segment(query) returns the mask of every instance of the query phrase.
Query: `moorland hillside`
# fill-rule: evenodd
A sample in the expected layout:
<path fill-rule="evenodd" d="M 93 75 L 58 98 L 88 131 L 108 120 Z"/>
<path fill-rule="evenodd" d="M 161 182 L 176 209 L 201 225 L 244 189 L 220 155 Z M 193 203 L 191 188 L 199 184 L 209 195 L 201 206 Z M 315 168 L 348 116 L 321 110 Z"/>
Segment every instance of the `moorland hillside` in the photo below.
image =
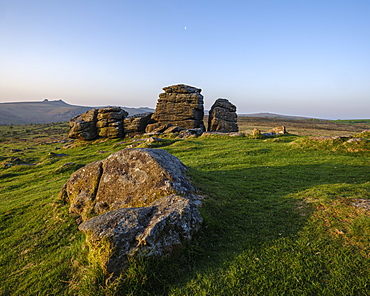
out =
<path fill-rule="evenodd" d="M 47 123 L 67 121 L 71 118 L 94 108 L 100 108 L 97 107 L 70 105 L 62 100 L 57 100 L 53 101 L 45 100 L 38 102 L 24 102 L 0 103 L 0 125 L 12 124 L 14 125 L 36 123 Z M 122 107 L 131 115 L 140 113 L 151 112 L 154 110 L 146 107 L 134 108 Z"/>

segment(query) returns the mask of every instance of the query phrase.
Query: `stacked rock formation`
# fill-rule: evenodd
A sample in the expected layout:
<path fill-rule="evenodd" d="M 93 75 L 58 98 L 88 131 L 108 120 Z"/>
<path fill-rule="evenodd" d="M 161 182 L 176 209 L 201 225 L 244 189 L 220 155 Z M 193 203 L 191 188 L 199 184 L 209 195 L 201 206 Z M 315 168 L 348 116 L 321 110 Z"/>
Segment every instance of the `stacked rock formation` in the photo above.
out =
<path fill-rule="evenodd" d="M 237 117 L 236 110 L 236 106 L 231 103 L 226 99 L 219 98 L 215 102 L 211 108 L 209 114 L 208 127 L 208 131 L 213 132 L 223 132 L 227 133 L 232 132 L 238 132 Z"/>
<path fill-rule="evenodd" d="M 91 257 L 98 261 L 106 272 L 118 274 L 121 270 L 125 268 L 129 257 L 137 255 L 152 256 L 162 256 L 171 253 L 192 237 L 195 232 L 199 229 L 202 222 L 202 218 L 197 208 L 200 199 L 194 194 L 194 188 L 185 174 L 186 166 L 176 157 L 161 149 L 124 149 L 111 155 L 106 159 L 89 164 L 73 173 L 60 192 L 60 198 L 70 203 L 69 213 L 77 215 L 80 223 L 79 230 L 86 234 L 86 239 L 90 248 Z"/>
<path fill-rule="evenodd" d="M 200 93 L 201 89 L 182 84 L 170 86 L 163 88 L 164 92 L 159 95 L 155 111 L 155 112 L 151 118 L 157 122 L 153 125 L 148 125 L 146 131 L 149 132 L 159 128 L 162 124 L 164 126 L 167 125 L 178 126 L 182 129 L 187 129 L 200 128 L 205 131 L 203 120 L 204 114 L 204 104 L 203 97 Z"/>
<path fill-rule="evenodd" d="M 115 138 L 119 138 L 124 137 L 123 120 L 128 114 L 127 112 L 122 109 L 118 107 L 105 107 L 107 108 L 93 109 L 88 111 L 84 113 L 70 119 L 70 131 L 68 137 L 85 140 L 92 140 L 98 137 Z"/>

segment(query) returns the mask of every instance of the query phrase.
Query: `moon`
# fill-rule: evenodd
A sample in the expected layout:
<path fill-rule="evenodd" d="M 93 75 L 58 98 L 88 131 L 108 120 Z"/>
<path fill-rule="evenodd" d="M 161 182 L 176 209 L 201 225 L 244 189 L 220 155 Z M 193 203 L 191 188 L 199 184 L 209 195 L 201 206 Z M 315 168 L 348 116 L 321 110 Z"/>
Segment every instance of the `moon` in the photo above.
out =
<path fill-rule="evenodd" d="M 186 30 L 187 28 L 185 25 L 184 29 Z"/>

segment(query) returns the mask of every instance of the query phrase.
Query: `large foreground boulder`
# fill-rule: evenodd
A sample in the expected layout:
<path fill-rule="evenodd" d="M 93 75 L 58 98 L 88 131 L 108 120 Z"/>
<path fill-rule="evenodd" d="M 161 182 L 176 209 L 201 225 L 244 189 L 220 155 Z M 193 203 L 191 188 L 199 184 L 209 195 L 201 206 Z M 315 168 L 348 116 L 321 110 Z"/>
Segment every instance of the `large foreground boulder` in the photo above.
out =
<path fill-rule="evenodd" d="M 199 229 L 202 222 L 202 218 L 197 208 L 200 201 L 194 193 L 194 188 L 185 174 L 186 168 L 178 158 L 161 149 L 125 149 L 112 154 L 107 158 L 101 161 L 94 162 L 76 171 L 65 184 L 59 196 L 71 204 L 69 212 L 80 216 L 79 221 L 84 221 L 79 227 L 80 231 L 86 234 L 86 239 L 90 249 L 90 257 L 94 262 L 98 262 L 105 272 L 117 274 L 126 267 L 130 256 L 162 256 L 173 253 Z"/>
<path fill-rule="evenodd" d="M 139 207 L 146 206 L 157 199 L 173 194 L 180 194 L 184 196 L 191 195 L 195 190 L 188 179 L 185 174 L 186 168 L 184 164 L 177 158 L 164 150 L 158 149 L 142 149 L 124 149 L 112 154 L 104 160 L 95 162 L 81 168 L 71 175 L 69 179 L 62 188 L 60 195 L 71 204 L 68 212 L 81 216 L 82 220 L 84 221 L 93 216 L 124 207 Z"/>
<path fill-rule="evenodd" d="M 219 98 L 215 102 L 211 108 L 209 114 L 208 127 L 208 131 L 213 132 L 222 132 L 227 133 L 234 132 L 238 132 L 237 117 L 236 110 L 236 106 L 231 103 L 226 99 Z"/>
<path fill-rule="evenodd" d="M 201 89 L 182 84 L 180 84 L 162 88 L 164 89 L 164 93 L 159 94 L 159 98 L 156 107 L 155 112 L 151 118 L 161 125 L 169 125 L 178 126 L 182 129 L 187 129 L 200 128 L 204 130 L 204 125 L 203 121 L 204 113 L 204 106 L 203 97 L 200 93 Z M 150 124 L 145 131 L 149 132 L 153 130 Z"/>
<path fill-rule="evenodd" d="M 199 230 L 202 222 L 202 218 L 197 208 L 190 200 L 177 195 L 170 195 L 156 200 L 147 207 L 135 208 L 121 208 L 93 218 L 83 223 L 79 226 L 79 230 L 85 234 L 90 248 L 91 255 L 99 260 L 102 267 L 106 272 L 117 274 L 126 267 L 127 263 L 129 257 L 138 255 L 145 256 L 152 256 L 157 257 L 172 254 L 185 242 L 191 239 L 194 233 Z"/>

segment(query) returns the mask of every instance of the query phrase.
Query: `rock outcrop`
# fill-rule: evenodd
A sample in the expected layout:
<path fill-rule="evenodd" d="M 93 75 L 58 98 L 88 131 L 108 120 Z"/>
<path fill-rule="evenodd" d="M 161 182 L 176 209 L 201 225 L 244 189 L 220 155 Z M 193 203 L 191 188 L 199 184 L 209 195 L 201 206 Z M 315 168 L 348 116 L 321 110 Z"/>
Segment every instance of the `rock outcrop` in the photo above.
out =
<path fill-rule="evenodd" d="M 147 112 L 149 113 L 143 113 L 130 116 L 124 119 L 124 129 L 125 135 L 130 137 L 135 135 L 144 133 L 147 126 L 147 125 L 151 123 L 152 121 L 151 116 L 152 118 L 153 113 Z"/>
<path fill-rule="evenodd" d="M 72 138 L 84 140 L 91 140 L 97 138 L 98 135 L 97 132 L 96 124 L 97 120 L 97 109 L 92 109 L 88 111 L 72 118 L 69 123 L 70 126 L 69 137 Z"/>
<path fill-rule="evenodd" d="M 223 132 L 227 133 L 234 132 L 238 132 L 237 117 L 236 110 L 236 106 L 231 103 L 226 99 L 219 98 L 215 102 L 211 108 L 209 114 L 208 127 L 208 131 L 213 132 Z"/>
<path fill-rule="evenodd" d="M 71 175 L 69 179 L 62 188 L 61 193 L 62 198 L 71 203 L 69 213 L 80 215 L 83 221 L 87 220 L 90 217 L 123 207 L 137 207 L 146 206 L 158 198 L 169 195 L 174 194 L 188 195 L 195 191 L 189 180 L 185 175 L 186 168 L 179 159 L 163 150 L 159 149 L 124 149 L 112 154 L 104 160 L 95 162 L 81 168 Z"/>
<path fill-rule="evenodd" d="M 164 89 L 164 93 L 159 94 L 159 98 L 156 107 L 155 112 L 151 118 L 161 125 L 171 124 L 169 125 L 178 126 L 182 129 L 187 129 L 200 128 L 205 131 L 203 120 L 204 114 L 204 106 L 203 97 L 200 93 L 201 89 L 182 84 L 162 88 Z M 153 130 L 150 124 L 145 132 L 149 132 Z"/>
<path fill-rule="evenodd" d="M 106 138 L 123 138 L 124 136 L 123 121 L 126 116 L 128 116 L 127 112 L 119 107 L 108 107 L 104 108 L 98 109 L 97 116 L 97 130 L 98 136 Z"/>
<path fill-rule="evenodd" d="M 88 111 L 70 119 L 70 128 L 69 137 L 84 140 L 92 140 L 98 137 L 115 138 L 124 138 L 123 119 L 129 114 L 119 107 L 105 107 L 107 108 L 92 109 Z"/>
<path fill-rule="evenodd" d="M 112 154 L 106 159 L 89 164 L 73 173 L 60 192 L 60 197 L 70 203 L 70 213 L 78 215 L 83 222 L 78 228 L 85 233 L 91 254 L 101 265 L 106 272 L 118 274 L 126 265 L 129 256 L 134 256 L 138 254 L 148 256 L 161 256 L 172 253 L 194 234 L 199 228 L 202 222 L 202 218 L 197 208 L 199 201 L 198 197 L 194 194 L 194 188 L 185 174 L 186 168 L 179 159 L 161 149 L 141 149 L 125 149 Z"/>

